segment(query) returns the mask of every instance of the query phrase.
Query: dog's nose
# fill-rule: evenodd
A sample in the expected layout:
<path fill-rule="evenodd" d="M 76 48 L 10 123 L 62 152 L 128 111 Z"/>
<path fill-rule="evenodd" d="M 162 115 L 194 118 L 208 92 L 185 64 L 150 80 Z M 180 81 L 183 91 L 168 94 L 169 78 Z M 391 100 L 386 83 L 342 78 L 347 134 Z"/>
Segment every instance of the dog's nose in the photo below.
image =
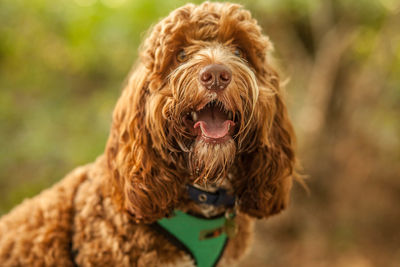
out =
<path fill-rule="evenodd" d="M 230 69 L 226 66 L 221 64 L 211 64 L 206 66 L 201 70 L 199 74 L 199 78 L 201 83 L 206 89 L 211 90 L 218 91 L 223 90 L 227 87 L 230 82 L 232 77 L 232 73 Z"/>

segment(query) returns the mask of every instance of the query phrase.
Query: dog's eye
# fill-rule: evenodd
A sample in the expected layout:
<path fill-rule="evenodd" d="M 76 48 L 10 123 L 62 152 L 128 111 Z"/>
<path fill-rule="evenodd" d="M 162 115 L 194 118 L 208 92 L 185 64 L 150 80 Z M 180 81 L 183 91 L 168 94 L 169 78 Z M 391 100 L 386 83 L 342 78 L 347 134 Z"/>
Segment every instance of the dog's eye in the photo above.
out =
<path fill-rule="evenodd" d="M 243 52 L 241 48 L 237 47 L 236 49 L 235 47 L 234 53 L 235 55 L 242 58 L 243 56 Z"/>
<path fill-rule="evenodd" d="M 179 62 L 183 62 L 187 60 L 187 56 L 185 51 L 183 50 L 181 50 L 177 55 L 177 61 Z"/>

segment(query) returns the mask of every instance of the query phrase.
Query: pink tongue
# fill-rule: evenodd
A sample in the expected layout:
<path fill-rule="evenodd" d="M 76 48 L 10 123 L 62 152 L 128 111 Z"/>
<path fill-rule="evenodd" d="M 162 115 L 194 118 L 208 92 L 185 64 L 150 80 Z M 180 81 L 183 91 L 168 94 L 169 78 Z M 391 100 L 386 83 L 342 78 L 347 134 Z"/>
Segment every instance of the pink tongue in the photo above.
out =
<path fill-rule="evenodd" d="M 202 134 L 207 137 L 216 139 L 221 138 L 227 135 L 231 127 L 235 125 L 234 121 L 227 120 L 227 116 L 221 111 L 217 108 L 213 107 L 214 108 L 206 108 L 198 112 L 198 121 L 195 123 L 194 128 L 200 127 Z"/>

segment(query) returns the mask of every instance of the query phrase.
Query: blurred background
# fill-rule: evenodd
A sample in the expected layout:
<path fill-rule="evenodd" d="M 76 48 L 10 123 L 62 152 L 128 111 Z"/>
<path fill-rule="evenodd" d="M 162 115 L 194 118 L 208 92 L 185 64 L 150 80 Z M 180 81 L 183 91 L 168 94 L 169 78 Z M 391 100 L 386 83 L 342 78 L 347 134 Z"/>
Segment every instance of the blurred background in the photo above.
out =
<path fill-rule="evenodd" d="M 298 153 L 310 191 L 309 195 L 298 183 L 294 187 L 291 206 L 281 215 L 257 223 L 254 247 L 241 266 L 353 266 L 357 267 L 382 266 L 400 266 L 400 17 L 400 2 L 396 0 L 269 0 L 247 1 L 241 3 L 249 9 L 275 44 L 275 57 L 283 75 L 287 81 L 287 100 L 298 138 Z M 59 180 L 74 167 L 93 161 L 103 151 L 108 134 L 113 107 L 120 93 L 124 79 L 137 56 L 137 49 L 148 27 L 187 1 L 141 0 L 1 0 L 0 8 L 0 215 L 5 213 L 25 198 L 32 196 Z"/>

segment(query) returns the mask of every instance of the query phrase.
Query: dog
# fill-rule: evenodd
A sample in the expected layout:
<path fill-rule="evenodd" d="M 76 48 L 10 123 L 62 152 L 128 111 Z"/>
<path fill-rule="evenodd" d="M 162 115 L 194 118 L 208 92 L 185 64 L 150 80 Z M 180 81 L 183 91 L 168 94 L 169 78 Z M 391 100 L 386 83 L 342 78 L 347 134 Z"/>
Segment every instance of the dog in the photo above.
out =
<path fill-rule="evenodd" d="M 269 55 L 273 46 L 250 13 L 238 4 L 206 2 L 200 5 L 188 4 L 175 10 L 153 27 L 140 49 L 140 56 L 115 107 L 111 129 L 104 153 L 93 163 L 75 169 L 53 187 L 24 202 L 0 219 L 0 266 L 225 266 L 234 264 L 243 257 L 250 246 L 254 219 L 266 218 L 283 210 L 288 204 L 290 192 L 295 171 L 294 133 L 283 97 L 279 76 L 271 65 Z"/>

